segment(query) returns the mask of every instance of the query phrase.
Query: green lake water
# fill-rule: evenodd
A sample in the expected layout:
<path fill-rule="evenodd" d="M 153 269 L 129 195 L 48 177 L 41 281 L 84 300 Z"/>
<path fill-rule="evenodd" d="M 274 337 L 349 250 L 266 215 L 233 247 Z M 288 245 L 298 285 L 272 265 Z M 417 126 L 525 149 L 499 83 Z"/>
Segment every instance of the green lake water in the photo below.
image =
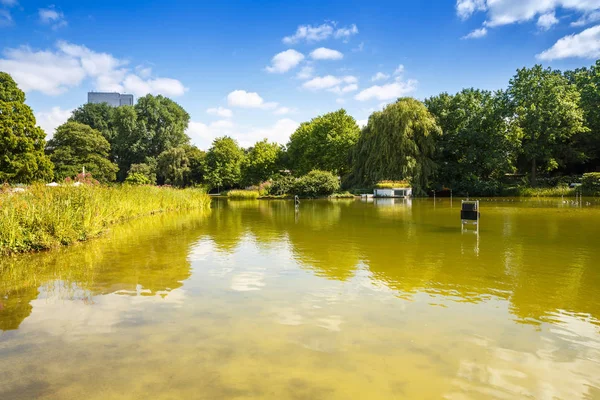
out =
<path fill-rule="evenodd" d="M 173 214 L 144 218 L 114 228 L 104 237 L 76 247 L 0 260 L 4 272 L 0 276 L 0 399 L 509 399 L 514 398 L 559 399 L 600 399 L 600 202 L 591 198 L 577 204 L 559 199 L 536 200 L 502 199 L 482 201 L 479 234 L 470 226 L 462 232 L 460 221 L 460 200 L 432 199 L 362 201 L 358 200 L 303 201 L 297 211 L 289 201 L 228 201 L 220 198 L 206 214 Z"/>

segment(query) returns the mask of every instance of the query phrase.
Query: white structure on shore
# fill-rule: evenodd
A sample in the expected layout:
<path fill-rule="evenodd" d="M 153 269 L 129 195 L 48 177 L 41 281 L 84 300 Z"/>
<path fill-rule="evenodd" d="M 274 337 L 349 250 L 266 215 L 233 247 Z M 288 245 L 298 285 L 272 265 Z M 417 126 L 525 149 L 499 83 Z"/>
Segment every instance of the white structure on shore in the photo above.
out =
<path fill-rule="evenodd" d="M 88 103 L 100 104 L 101 103 L 106 103 L 111 106 L 116 107 L 126 105 L 134 106 L 134 98 L 132 94 L 122 94 L 115 92 L 88 92 Z"/>
<path fill-rule="evenodd" d="M 380 198 L 386 197 L 391 198 L 404 198 L 412 196 L 412 188 L 407 187 L 397 188 L 375 188 L 373 197 Z"/>

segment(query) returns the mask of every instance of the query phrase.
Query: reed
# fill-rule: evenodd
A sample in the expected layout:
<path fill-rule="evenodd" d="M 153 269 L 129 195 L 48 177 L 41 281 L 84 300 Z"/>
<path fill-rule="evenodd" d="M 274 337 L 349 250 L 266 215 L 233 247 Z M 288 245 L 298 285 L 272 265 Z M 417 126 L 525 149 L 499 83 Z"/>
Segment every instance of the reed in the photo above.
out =
<path fill-rule="evenodd" d="M 228 199 L 237 200 L 251 200 L 258 199 L 259 195 L 259 191 L 251 190 L 230 190 L 227 194 Z"/>
<path fill-rule="evenodd" d="M 559 187 L 541 188 L 518 188 L 518 195 L 522 197 L 551 197 L 572 196 L 576 196 L 576 189 L 563 186 L 557 186 Z"/>
<path fill-rule="evenodd" d="M 0 254 L 5 255 L 24 252 L 46 250 L 87 240 L 101 234 L 108 226 L 137 217 L 170 211 L 209 209 L 211 200 L 203 191 L 194 189 L 178 189 L 147 186 L 80 186 L 48 187 L 41 185 L 34 185 L 19 193 L 0 193 Z"/>

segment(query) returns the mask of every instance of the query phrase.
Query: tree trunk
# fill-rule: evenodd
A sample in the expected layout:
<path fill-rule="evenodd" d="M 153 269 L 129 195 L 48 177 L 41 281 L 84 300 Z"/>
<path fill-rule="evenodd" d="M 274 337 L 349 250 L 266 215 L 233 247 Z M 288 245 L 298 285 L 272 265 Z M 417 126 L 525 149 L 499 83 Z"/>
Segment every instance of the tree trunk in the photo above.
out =
<path fill-rule="evenodd" d="M 536 181 L 536 160 L 535 157 L 532 161 L 531 178 L 530 183 L 532 187 L 535 187 L 537 182 Z"/>

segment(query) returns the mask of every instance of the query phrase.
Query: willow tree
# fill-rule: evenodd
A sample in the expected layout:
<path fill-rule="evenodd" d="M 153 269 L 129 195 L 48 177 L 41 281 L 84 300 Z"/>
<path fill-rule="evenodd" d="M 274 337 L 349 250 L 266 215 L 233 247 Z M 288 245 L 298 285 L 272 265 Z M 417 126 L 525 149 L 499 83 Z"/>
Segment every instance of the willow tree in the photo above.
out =
<path fill-rule="evenodd" d="M 435 165 L 432 159 L 434 155 L 436 136 L 441 134 L 441 130 L 434 119 L 422 102 L 412 98 L 401 98 L 395 103 L 389 105 L 382 111 L 373 113 L 369 118 L 368 123 L 363 129 L 356 146 L 353 161 L 354 166 L 353 179 L 357 184 L 373 184 L 381 180 L 408 180 L 412 185 L 415 194 L 423 194 L 428 185 L 428 181 L 434 170 Z"/>
<path fill-rule="evenodd" d="M 33 181 L 51 180 L 53 174 L 51 160 L 44 154 L 45 140 L 45 133 L 41 128 L 37 127 L 34 115 L 30 107 L 25 104 L 25 94 L 18 87 L 10 75 L 6 73 L 0 72 L 0 183 L 6 182 L 13 183 L 29 183 Z"/>

